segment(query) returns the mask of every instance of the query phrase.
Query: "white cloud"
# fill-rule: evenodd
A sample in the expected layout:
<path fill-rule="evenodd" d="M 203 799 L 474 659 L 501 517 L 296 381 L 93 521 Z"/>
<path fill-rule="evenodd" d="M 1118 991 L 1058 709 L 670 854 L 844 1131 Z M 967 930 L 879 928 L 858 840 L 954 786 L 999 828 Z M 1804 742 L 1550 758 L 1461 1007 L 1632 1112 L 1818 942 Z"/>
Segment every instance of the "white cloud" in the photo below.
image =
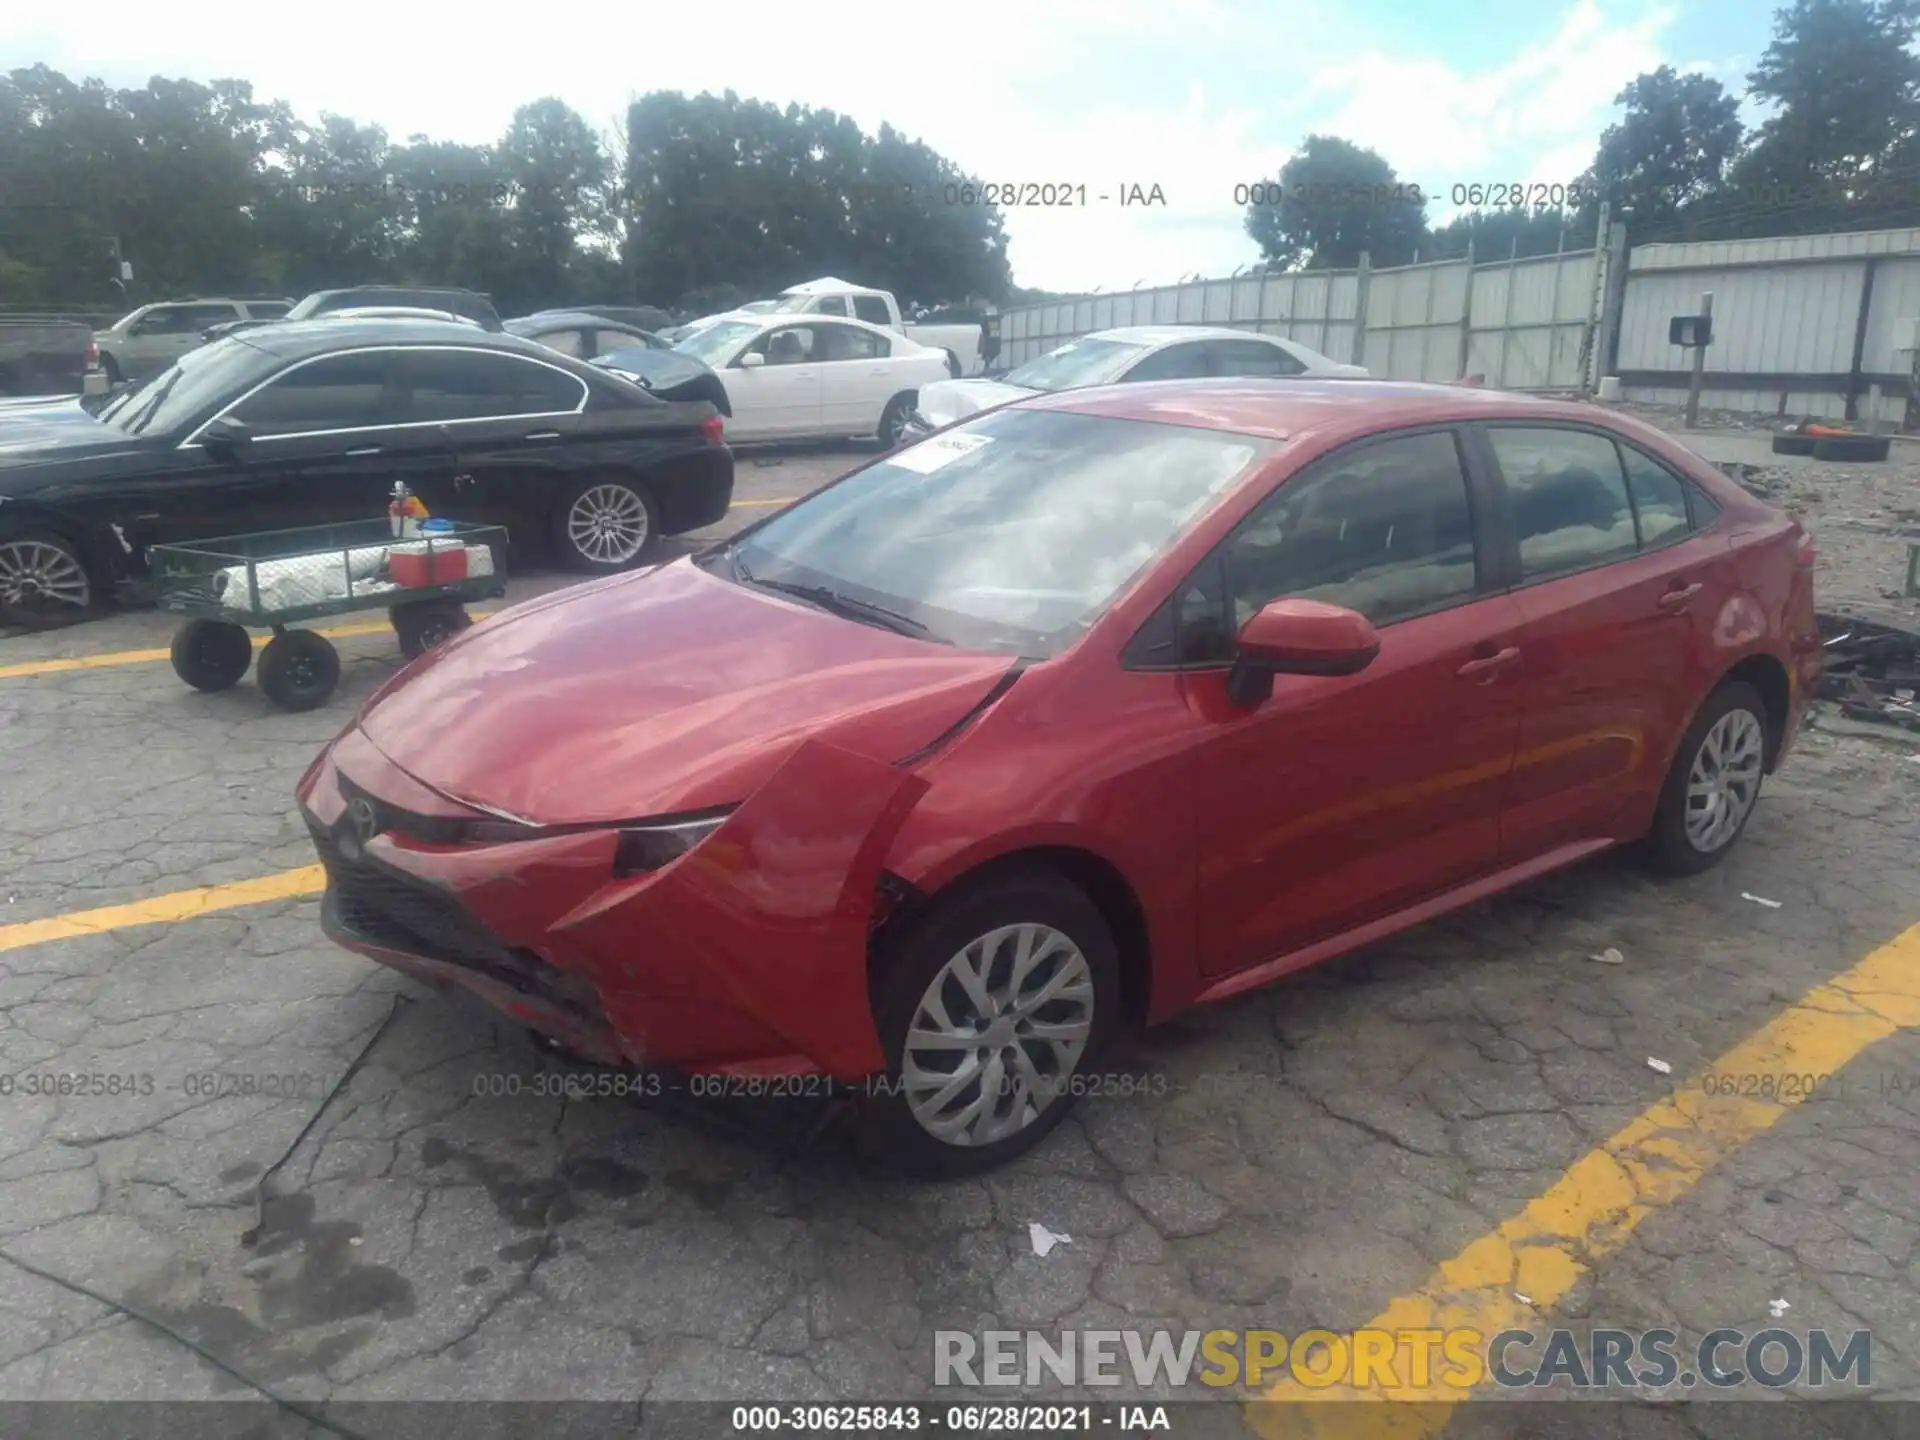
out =
<path fill-rule="evenodd" d="M 1662 63 L 1658 38 L 1671 17 L 1654 11 L 1624 26 L 1610 28 L 1594 0 L 1579 0 L 1551 38 L 1523 49 L 1510 60 L 1484 73 L 1463 72 L 1432 58 L 1405 58 L 1374 51 L 1323 76 L 1317 87 L 1324 93 L 1345 93 L 1346 101 L 1315 127 L 1379 150 L 1407 180 L 1444 195 L 1454 183 L 1493 182 L 1535 170 L 1534 157 L 1563 147 L 1584 146 L 1587 153 L 1573 172 L 1583 169 L 1618 91 L 1633 77 Z"/>
<path fill-rule="evenodd" d="M 1324 130 L 1379 149 L 1407 179 L 1442 189 L 1457 181 L 1568 179 L 1583 168 L 1618 89 L 1636 73 L 1660 63 L 1661 14 L 1610 27 L 1592 0 L 1577 2 L 1554 37 L 1478 74 L 1436 60 L 1361 47 L 1334 0 L 1234 9 L 1228 0 L 976 0 L 957 10 L 903 9 L 891 0 L 841 0 L 793 13 L 768 5 L 717 29 L 714 11 L 666 6 L 596 8 L 589 33 L 571 24 L 480 23 L 450 26 L 436 9 L 335 0 L 317 25 L 306 12 L 178 0 L 144 22 L 136 10 L 104 26 L 73 10 L 71 20 L 27 19 L 28 5 L 0 9 L 0 70 L 41 60 L 68 74 L 138 85 L 155 73 L 204 79 L 240 75 L 310 118 L 324 110 L 382 124 L 390 133 L 486 143 L 502 133 L 516 105 L 551 93 L 601 127 L 616 125 L 630 97 L 654 89 L 711 90 L 838 109 L 872 132 L 883 121 L 922 139 L 988 181 L 1069 181 L 1096 194 L 1124 183 L 1163 187 L 1166 209 L 1013 210 L 1006 219 L 1017 280 L 1046 288 L 1121 287 L 1195 272 L 1223 274 L 1256 258 L 1231 197 L 1235 183 L 1272 176 L 1304 133 Z M 1259 107 L 1221 94 L 1258 57 Z"/>

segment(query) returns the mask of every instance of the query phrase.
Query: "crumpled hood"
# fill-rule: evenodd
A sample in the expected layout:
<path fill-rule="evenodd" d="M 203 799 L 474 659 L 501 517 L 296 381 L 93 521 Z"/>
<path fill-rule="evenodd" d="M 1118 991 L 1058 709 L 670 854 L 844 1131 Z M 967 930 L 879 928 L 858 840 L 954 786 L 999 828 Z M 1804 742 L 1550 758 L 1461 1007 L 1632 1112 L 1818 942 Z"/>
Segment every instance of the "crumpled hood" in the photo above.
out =
<path fill-rule="evenodd" d="M 915 409 L 935 427 L 943 426 L 996 406 L 1032 396 L 1038 392 L 995 380 L 974 378 L 939 381 L 920 388 Z"/>
<path fill-rule="evenodd" d="M 603 823 L 694 811 L 743 801 L 809 736 L 890 764 L 936 739 L 986 696 L 1014 662 L 1008 657 L 960 650 L 859 624 L 720 579 L 683 559 L 653 572 L 620 576 L 536 599 L 488 620 L 428 653 L 362 713 L 360 727 L 368 740 L 407 773 L 455 802 L 542 825 Z"/>

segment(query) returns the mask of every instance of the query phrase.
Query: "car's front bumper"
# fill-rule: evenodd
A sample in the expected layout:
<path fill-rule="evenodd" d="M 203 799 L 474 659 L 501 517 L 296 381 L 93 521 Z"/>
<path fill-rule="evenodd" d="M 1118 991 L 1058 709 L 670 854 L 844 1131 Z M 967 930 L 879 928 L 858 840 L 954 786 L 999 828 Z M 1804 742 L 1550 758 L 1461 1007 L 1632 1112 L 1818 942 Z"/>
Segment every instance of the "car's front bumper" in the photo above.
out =
<path fill-rule="evenodd" d="M 442 989 L 458 988 L 506 1017 L 601 1063 L 766 1073 L 822 1073 L 854 1081 L 884 1068 L 867 988 L 867 949 L 884 848 L 924 784 L 893 767 L 814 742 L 805 745 L 697 848 L 652 874 L 615 879 L 611 865 L 618 831 L 595 829 L 509 844 L 461 845 L 419 838 L 421 816 L 448 818 L 455 808 L 393 765 L 355 728 L 335 742 L 300 781 L 298 800 L 329 877 L 321 923 L 336 942 Z M 353 799 L 370 799 L 381 817 L 371 838 L 363 841 L 348 807 Z M 837 797 L 826 815 L 820 795 Z"/>

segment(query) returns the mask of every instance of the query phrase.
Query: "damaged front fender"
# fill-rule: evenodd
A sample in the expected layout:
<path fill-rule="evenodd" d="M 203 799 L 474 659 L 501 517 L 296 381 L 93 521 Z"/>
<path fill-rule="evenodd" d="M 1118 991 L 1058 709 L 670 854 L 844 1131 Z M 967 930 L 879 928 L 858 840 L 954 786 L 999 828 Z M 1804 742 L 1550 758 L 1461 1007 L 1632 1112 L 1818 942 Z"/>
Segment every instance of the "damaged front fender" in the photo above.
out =
<path fill-rule="evenodd" d="M 884 1069 L 885 1060 L 867 992 L 867 943 L 877 888 L 888 847 L 926 788 L 926 781 L 890 765 L 814 740 L 805 743 L 703 843 L 662 872 L 610 883 L 551 925 L 556 951 L 579 950 L 601 974 L 640 954 L 677 955 L 724 989 L 732 1007 L 746 1014 L 833 1076 L 852 1080 Z"/>

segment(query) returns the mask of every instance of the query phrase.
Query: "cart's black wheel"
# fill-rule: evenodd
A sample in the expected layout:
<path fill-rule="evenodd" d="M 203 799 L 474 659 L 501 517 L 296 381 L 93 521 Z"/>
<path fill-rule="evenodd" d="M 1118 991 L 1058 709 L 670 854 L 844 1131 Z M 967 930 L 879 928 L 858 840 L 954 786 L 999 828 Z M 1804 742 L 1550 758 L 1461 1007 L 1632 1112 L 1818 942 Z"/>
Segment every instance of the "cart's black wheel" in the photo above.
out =
<path fill-rule="evenodd" d="M 433 600 L 391 607 L 390 618 L 404 656 L 413 659 L 471 626 L 472 619 L 461 602 L 450 600 Z"/>
<path fill-rule="evenodd" d="M 339 655 L 329 641 L 313 632 L 295 630 L 276 635 L 261 652 L 258 667 L 259 686 L 280 708 L 290 711 L 308 711 L 322 704 L 335 689 L 340 671 Z"/>
<path fill-rule="evenodd" d="M 253 661 L 253 639 L 242 625 L 195 618 L 181 625 L 173 638 L 170 656 L 173 669 L 184 682 L 197 690 L 210 693 L 231 689 L 245 674 Z"/>

